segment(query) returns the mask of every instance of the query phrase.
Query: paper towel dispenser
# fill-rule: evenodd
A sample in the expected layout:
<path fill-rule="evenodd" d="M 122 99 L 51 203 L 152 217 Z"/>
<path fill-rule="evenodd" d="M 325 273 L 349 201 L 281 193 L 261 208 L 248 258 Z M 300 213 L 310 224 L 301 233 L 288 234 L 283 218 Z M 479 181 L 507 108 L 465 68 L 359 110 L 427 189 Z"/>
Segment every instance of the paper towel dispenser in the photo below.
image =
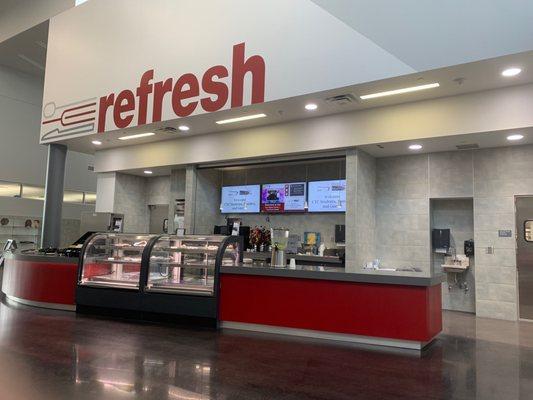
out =
<path fill-rule="evenodd" d="M 450 229 L 432 229 L 432 246 L 434 251 L 448 251 L 450 247 Z"/>

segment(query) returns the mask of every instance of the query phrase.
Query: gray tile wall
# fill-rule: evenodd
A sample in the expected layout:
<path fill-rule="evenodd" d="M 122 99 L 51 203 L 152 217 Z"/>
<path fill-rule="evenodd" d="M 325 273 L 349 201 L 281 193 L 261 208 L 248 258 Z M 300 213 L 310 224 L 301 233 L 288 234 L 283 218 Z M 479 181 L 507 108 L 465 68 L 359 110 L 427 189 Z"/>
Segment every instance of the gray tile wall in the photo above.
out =
<path fill-rule="evenodd" d="M 375 211 L 376 199 L 376 161 L 373 157 L 362 151 L 357 151 L 357 171 L 356 194 L 356 202 L 357 206 L 355 224 L 356 228 L 355 239 L 356 267 L 362 267 L 368 262 L 376 258 L 376 215 Z"/>
<path fill-rule="evenodd" d="M 170 181 L 171 181 L 170 176 L 158 176 L 160 177 L 145 178 L 146 182 L 145 186 L 146 196 L 146 201 L 145 199 L 147 205 L 165 205 L 169 204 L 171 184 Z"/>
<path fill-rule="evenodd" d="M 120 213 L 124 214 L 124 233 L 147 233 L 149 229 L 149 209 L 146 201 L 145 178 L 132 175 L 117 173 L 116 176 L 114 204 L 114 212 Z"/>
<path fill-rule="evenodd" d="M 384 267 L 416 267 L 421 269 L 424 275 L 429 276 L 431 272 L 430 264 L 429 239 L 429 155 L 415 155 L 413 156 L 383 158 L 377 159 L 376 168 L 376 256 Z"/>
<path fill-rule="evenodd" d="M 451 246 L 456 249 L 456 254 L 464 254 L 464 240 L 474 239 L 474 222 L 473 203 L 472 199 L 440 199 L 431 201 L 431 228 L 447 229 L 451 229 Z M 444 309 L 475 313 L 475 257 L 470 257 L 470 268 L 459 278 L 467 282 L 468 287 L 468 291 L 458 288 L 454 283 L 454 276 L 451 274 L 447 277 L 452 284 L 451 290 L 447 282 L 443 283 L 442 288 L 442 303 Z M 441 266 L 444 261 L 444 255 L 436 253 L 432 253 L 433 266 L 435 273 L 443 273 Z"/>
<path fill-rule="evenodd" d="M 213 234 L 213 226 L 217 224 L 220 218 L 220 197 L 221 175 L 220 170 L 210 169 L 196 169 L 196 192 L 194 204 L 195 209 L 194 214 L 194 234 Z"/>
<path fill-rule="evenodd" d="M 430 267 L 429 198 L 473 198 L 474 217 L 475 263 L 475 294 L 476 314 L 480 316 L 513 320 L 517 320 L 517 288 L 515 242 L 514 238 L 498 238 L 498 230 L 507 229 L 515 232 L 514 195 L 533 195 L 533 145 L 499 148 L 385 158 L 377 159 L 376 192 L 376 254 L 386 265 L 399 266 L 416 263 L 428 272 Z M 494 246 L 494 254 L 487 254 L 486 249 L 490 246 Z"/>
<path fill-rule="evenodd" d="M 509 229 L 515 232 L 514 195 L 533 195 L 533 145 L 502 148 L 481 150 L 474 152 L 474 216 L 476 249 L 476 314 L 482 316 L 514 320 L 517 319 L 517 284 L 515 242 L 514 238 L 498 238 L 498 229 Z M 494 246 L 494 254 L 485 254 L 488 246 Z"/>

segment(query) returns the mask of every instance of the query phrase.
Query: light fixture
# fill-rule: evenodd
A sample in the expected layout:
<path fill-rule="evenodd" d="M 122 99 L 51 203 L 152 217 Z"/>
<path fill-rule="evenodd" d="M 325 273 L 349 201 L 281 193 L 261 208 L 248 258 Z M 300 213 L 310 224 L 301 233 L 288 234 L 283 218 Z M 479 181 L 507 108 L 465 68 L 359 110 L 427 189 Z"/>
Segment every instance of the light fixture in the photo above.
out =
<path fill-rule="evenodd" d="M 180 131 L 185 132 L 190 130 L 190 128 L 188 126 L 184 125 L 180 125 L 178 128 Z"/>
<path fill-rule="evenodd" d="M 512 77 L 517 75 L 521 73 L 521 68 L 515 67 L 510 67 L 512 68 L 508 68 L 502 71 L 501 75 L 505 77 Z"/>
<path fill-rule="evenodd" d="M 412 92 L 435 88 L 440 87 L 439 83 L 432 83 L 428 84 L 410 87 L 386 91 L 369 94 L 360 96 L 360 99 L 366 100 L 367 99 L 371 99 L 381 97 Z"/>
<path fill-rule="evenodd" d="M 240 117 L 232 118 L 224 120 L 216 121 L 217 124 L 226 124 L 239 122 L 249 120 L 266 117 L 266 114 L 262 113 L 258 114 L 254 114 Z"/>
<path fill-rule="evenodd" d="M 144 172 L 143 170 L 144 174 L 151 174 L 154 172 L 150 170 L 144 170 Z"/>
<path fill-rule="evenodd" d="M 514 134 L 507 136 L 507 140 L 512 141 L 517 141 L 522 139 L 525 137 L 521 134 Z"/>
<path fill-rule="evenodd" d="M 317 109 L 318 108 L 317 104 L 313 103 L 309 103 L 305 105 L 305 109 L 309 111 L 312 111 Z"/>
<path fill-rule="evenodd" d="M 134 139 L 151 136 L 155 135 L 156 134 L 152 132 L 148 132 L 146 133 L 136 134 L 132 135 L 124 136 L 117 138 L 120 140 L 129 140 Z"/>
<path fill-rule="evenodd" d="M 102 142 L 97 140 L 93 140 L 92 143 L 92 144 L 97 146 L 102 145 Z"/>
<path fill-rule="evenodd" d="M 411 146 L 410 144 L 408 148 L 411 150 L 418 150 L 422 149 L 423 146 L 419 144 L 412 144 Z"/>

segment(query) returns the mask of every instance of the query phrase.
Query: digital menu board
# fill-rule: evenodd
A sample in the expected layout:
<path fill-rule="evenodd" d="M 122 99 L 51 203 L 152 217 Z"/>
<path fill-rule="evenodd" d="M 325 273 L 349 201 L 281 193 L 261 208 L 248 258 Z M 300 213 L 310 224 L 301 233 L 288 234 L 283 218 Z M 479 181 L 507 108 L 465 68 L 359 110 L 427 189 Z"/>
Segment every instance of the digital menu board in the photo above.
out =
<path fill-rule="evenodd" d="M 330 180 L 328 181 L 319 181 L 309 182 L 308 207 L 309 212 L 346 212 L 346 180 Z"/>
<path fill-rule="evenodd" d="M 258 213 L 260 209 L 259 200 L 260 202 L 260 185 L 246 185 L 242 186 L 228 186 L 222 187 L 221 204 L 221 213 Z"/>
<path fill-rule="evenodd" d="M 305 182 L 296 182 L 294 183 L 263 184 L 261 192 L 261 212 L 272 213 L 279 213 L 295 211 L 304 211 L 306 198 L 306 186 Z"/>

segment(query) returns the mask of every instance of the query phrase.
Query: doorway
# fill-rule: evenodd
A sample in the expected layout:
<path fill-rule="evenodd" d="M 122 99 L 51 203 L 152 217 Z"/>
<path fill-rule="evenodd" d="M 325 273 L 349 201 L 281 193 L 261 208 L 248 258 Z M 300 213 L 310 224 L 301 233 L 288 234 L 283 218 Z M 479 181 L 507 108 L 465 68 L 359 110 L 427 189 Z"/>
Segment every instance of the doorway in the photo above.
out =
<path fill-rule="evenodd" d="M 168 227 L 169 205 L 149 205 L 150 214 L 149 233 L 154 234 L 161 234 L 168 233 Z"/>
<path fill-rule="evenodd" d="M 533 320 L 533 196 L 515 197 L 516 221 L 516 239 L 518 280 L 519 302 L 519 318 Z"/>

